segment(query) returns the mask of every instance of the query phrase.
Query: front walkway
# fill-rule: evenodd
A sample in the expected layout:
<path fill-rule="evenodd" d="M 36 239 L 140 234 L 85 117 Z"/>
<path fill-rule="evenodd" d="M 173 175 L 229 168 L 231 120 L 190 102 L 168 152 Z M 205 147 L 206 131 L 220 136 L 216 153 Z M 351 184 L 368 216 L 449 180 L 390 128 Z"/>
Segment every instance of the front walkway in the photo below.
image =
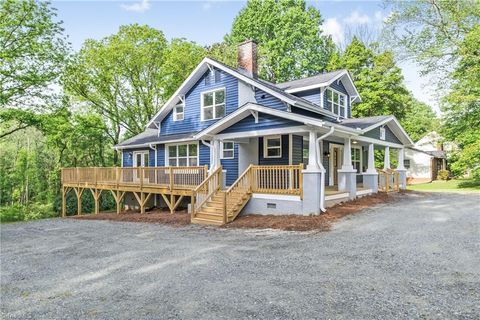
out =
<path fill-rule="evenodd" d="M 1 318 L 10 319 L 41 318 L 45 319 L 80 318 L 148 319 L 157 318 L 208 319 L 217 318 L 259 318 L 263 319 L 308 318 L 384 319 L 401 318 L 478 318 L 480 314 L 480 262 L 479 251 L 480 209 L 477 195 L 442 194 L 434 195 L 409 194 L 405 202 L 378 206 L 337 223 L 332 232 L 306 233 L 276 231 L 219 229 L 194 226 L 175 228 L 151 224 L 59 219 L 2 225 L 1 240 Z"/>

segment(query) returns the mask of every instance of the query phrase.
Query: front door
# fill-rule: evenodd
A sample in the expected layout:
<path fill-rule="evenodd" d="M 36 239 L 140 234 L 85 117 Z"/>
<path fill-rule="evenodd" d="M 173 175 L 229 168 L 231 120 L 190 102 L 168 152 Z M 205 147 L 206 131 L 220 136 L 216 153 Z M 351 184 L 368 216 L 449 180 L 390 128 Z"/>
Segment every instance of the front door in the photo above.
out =
<path fill-rule="evenodd" d="M 148 167 L 149 163 L 149 152 L 147 151 L 135 151 L 133 155 L 133 167 Z M 133 179 L 136 183 L 137 182 L 141 179 L 140 178 L 139 170 L 134 170 L 133 173 Z M 147 175 L 147 173 L 144 174 Z"/>
<path fill-rule="evenodd" d="M 330 185 L 337 185 L 338 183 L 338 172 L 337 170 L 341 168 L 342 159 L 343 155 L 342 156 L 343 147 L 339 145 L 333 145 L 331 146 L 330 157 L 330 163 L 331 171 L 330 169 L 331 176 L 330 181 Z"/>

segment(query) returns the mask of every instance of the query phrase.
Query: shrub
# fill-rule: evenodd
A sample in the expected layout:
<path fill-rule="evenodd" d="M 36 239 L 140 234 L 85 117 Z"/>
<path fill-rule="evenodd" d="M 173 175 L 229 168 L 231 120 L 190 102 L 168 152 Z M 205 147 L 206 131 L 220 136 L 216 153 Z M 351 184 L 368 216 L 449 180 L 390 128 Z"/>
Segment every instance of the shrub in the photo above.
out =
<path fill-rule="evenodd" d="M 34 203 L 27 206 L 16 204 L 13 205 L 0 207 L 0 223 L 8 222 L 21 221 L 25 221 L 56 217 L 58 216 L 58 213 L 54 212 L 51 205 L 45 204 Z"/>
<path fill-rule="evenodd" d="M 448 170 L 439 170 L 437 176 L 437 180 L 443 180 L 445 181 L 449 179 L 449 174 L 450 174 Z"/>

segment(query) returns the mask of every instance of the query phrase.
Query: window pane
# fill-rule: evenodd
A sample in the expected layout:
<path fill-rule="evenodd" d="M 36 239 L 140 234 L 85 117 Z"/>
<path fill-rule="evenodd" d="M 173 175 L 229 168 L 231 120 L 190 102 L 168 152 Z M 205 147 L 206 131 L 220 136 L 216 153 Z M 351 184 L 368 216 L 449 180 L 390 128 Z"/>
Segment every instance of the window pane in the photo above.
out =
<path fill-rule="evenodd" d="M 177 163 L 176 158 L 169 158 L 169 166 L 177 166 Z"/>
<path fill-rule="evenodd" d="M 187 166 L 187 158 L 179 158 L 178 161 L 178 166 Z"/>
<path fill-rule="evenodd" d="M 141 154 L 137 154 L 136 157 L 136 166 L 141 166 Z"/>
<path fill-rule="evenodd" d="M 327 99 L 330 101 L 332 101 L 332 91 L 330 90 L 326 90 L 327 94 Z"/>
<path fill-rule="evenodd" d="M 337 104 L 334 104 L 334 108 L 333 112 L 338 115 L 339 111 L 339 108 Z"/>
<path fill-rule="evenodd" d="M 225 98 L 225 94 L 224 90 L 219 90 L 221 91 L 216 91 L 215 94 L 215 104 L 219 104 L 224 103 Z"/>
<path fill-rule="evenodd" d="M 211 92 L 209 93 L 205 93 L 203 96 L 203 105 L 206 106 L 212 106 L 213 104 L 213 93 Z"/>
<path fill-rule="evenodd" d="M 206 108 L 203 110 L 204 120 L 208 120 L 213 119 L 213 108 L 211 107 L 207 108 Z"/>
<path fill-rule="evenodd" d="M 340 107 L 340 115 L 344 117 L 346 116 L 345 113 L 345 107 Z"/>
<path fill-rule="evenodd" d="M 345 103 L 345 96 L 341 95 L 340 96 L 340 104 L 343 106 Z"/>
<path fill-rule="evenodd" d="M 233 149 L 233 142 L 224 142 L 223 145 L 224 150 L 231 149 Z"/>
<path fill-rule="evenodd" d="M 149 154 L 147 153 L 145 154 L 144 155 L 144 166 L 148 167 L 149 165 Z"/>
<path fill-rule="evenodd" d="M 276 148 L 272 149 L 267 149 L 267 153 L 268 157 L 279 157 L 280 155 L 280 150 L 279 148 Z"/>
<path fill-rule="evenodd" d="M 225 116 L 225 105 L 223 104 L 221 105 L 217 105 L 215 108 L 215 118 L 220 118 Z"/>
<path fill-rule="evenodd" d="M 169 146 L 169 157 L 176 157 L 176 146 Z"/>
<path fill-rule="evenodd" d="M 190 144 L 189 147 L 189 156 L 197 156 L 197 145 L 195 144 Z"/>
<path fill-rule="evenodd" d="M 276 139 L 267 139 L 267 147 L 279 147 L 280 145 L 280 139 L 278 138 L 274 138 Z"/>
<path fill-rule="evenodd" d="M 176 113 L 183 113 L 183 105 L 178 105 L 180 106 L 176 106 L 175 109 Z"/>
<path fill-rule="evenodd" d="M 197 158 L 195 157 L 190 157 L 189 160 L 189 166 L 198 166 L 197 162 Z"/>
<path fill-rule="evenodd" d="M 234 157 L 234 153 L 233 150 L 224 150 L 223 153 L 223 158 L 232 158 Z"/>
<path fill-rule="evenodd" d="M 179 145 L 178 148 L 178 156 L 181 157 L 186 157 L 187 155 L 187 145 Z"/>

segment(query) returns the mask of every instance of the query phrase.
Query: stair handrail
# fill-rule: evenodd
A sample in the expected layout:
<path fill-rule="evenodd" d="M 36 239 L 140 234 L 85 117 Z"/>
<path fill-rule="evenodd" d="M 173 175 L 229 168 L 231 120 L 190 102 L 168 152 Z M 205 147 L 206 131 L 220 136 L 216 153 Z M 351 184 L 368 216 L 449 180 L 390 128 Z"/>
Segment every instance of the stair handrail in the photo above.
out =
<path fill-rule="evenodd" d="M 230 198 L 231 193 L 239 187 L 241 183 L 243 183 L 246 179 L 247 189 L 246 194 L 252 191 L 252 174 L 251 176 L 253 166 L 251 163 L 249 166 L 225 192 L 224 201 L 224 219 L 222 219 L 226 222 L 231 221 L 236 218 L 240 211 L 234 212 L 232 217 L 228 218 L 228 209 L 233 208 L 236 204 L 231 202 L 231 196 Z"/>
<path fill-rule="evenodd" d="M 204 181 L 193 190 L 192 197 L 193 202 L 192 203 L 192 218 L 194 218 L 197 211 L 202 208 L 203 205 L 221 188 L 222 180 L 222 166 L 220 166 L 212 172 Z M 198 202 L 199 191 L 206 189 L 206 193 L 205 198 Z M 212 181 L 214 184 L 212 188 L 209 188 Z"/>

